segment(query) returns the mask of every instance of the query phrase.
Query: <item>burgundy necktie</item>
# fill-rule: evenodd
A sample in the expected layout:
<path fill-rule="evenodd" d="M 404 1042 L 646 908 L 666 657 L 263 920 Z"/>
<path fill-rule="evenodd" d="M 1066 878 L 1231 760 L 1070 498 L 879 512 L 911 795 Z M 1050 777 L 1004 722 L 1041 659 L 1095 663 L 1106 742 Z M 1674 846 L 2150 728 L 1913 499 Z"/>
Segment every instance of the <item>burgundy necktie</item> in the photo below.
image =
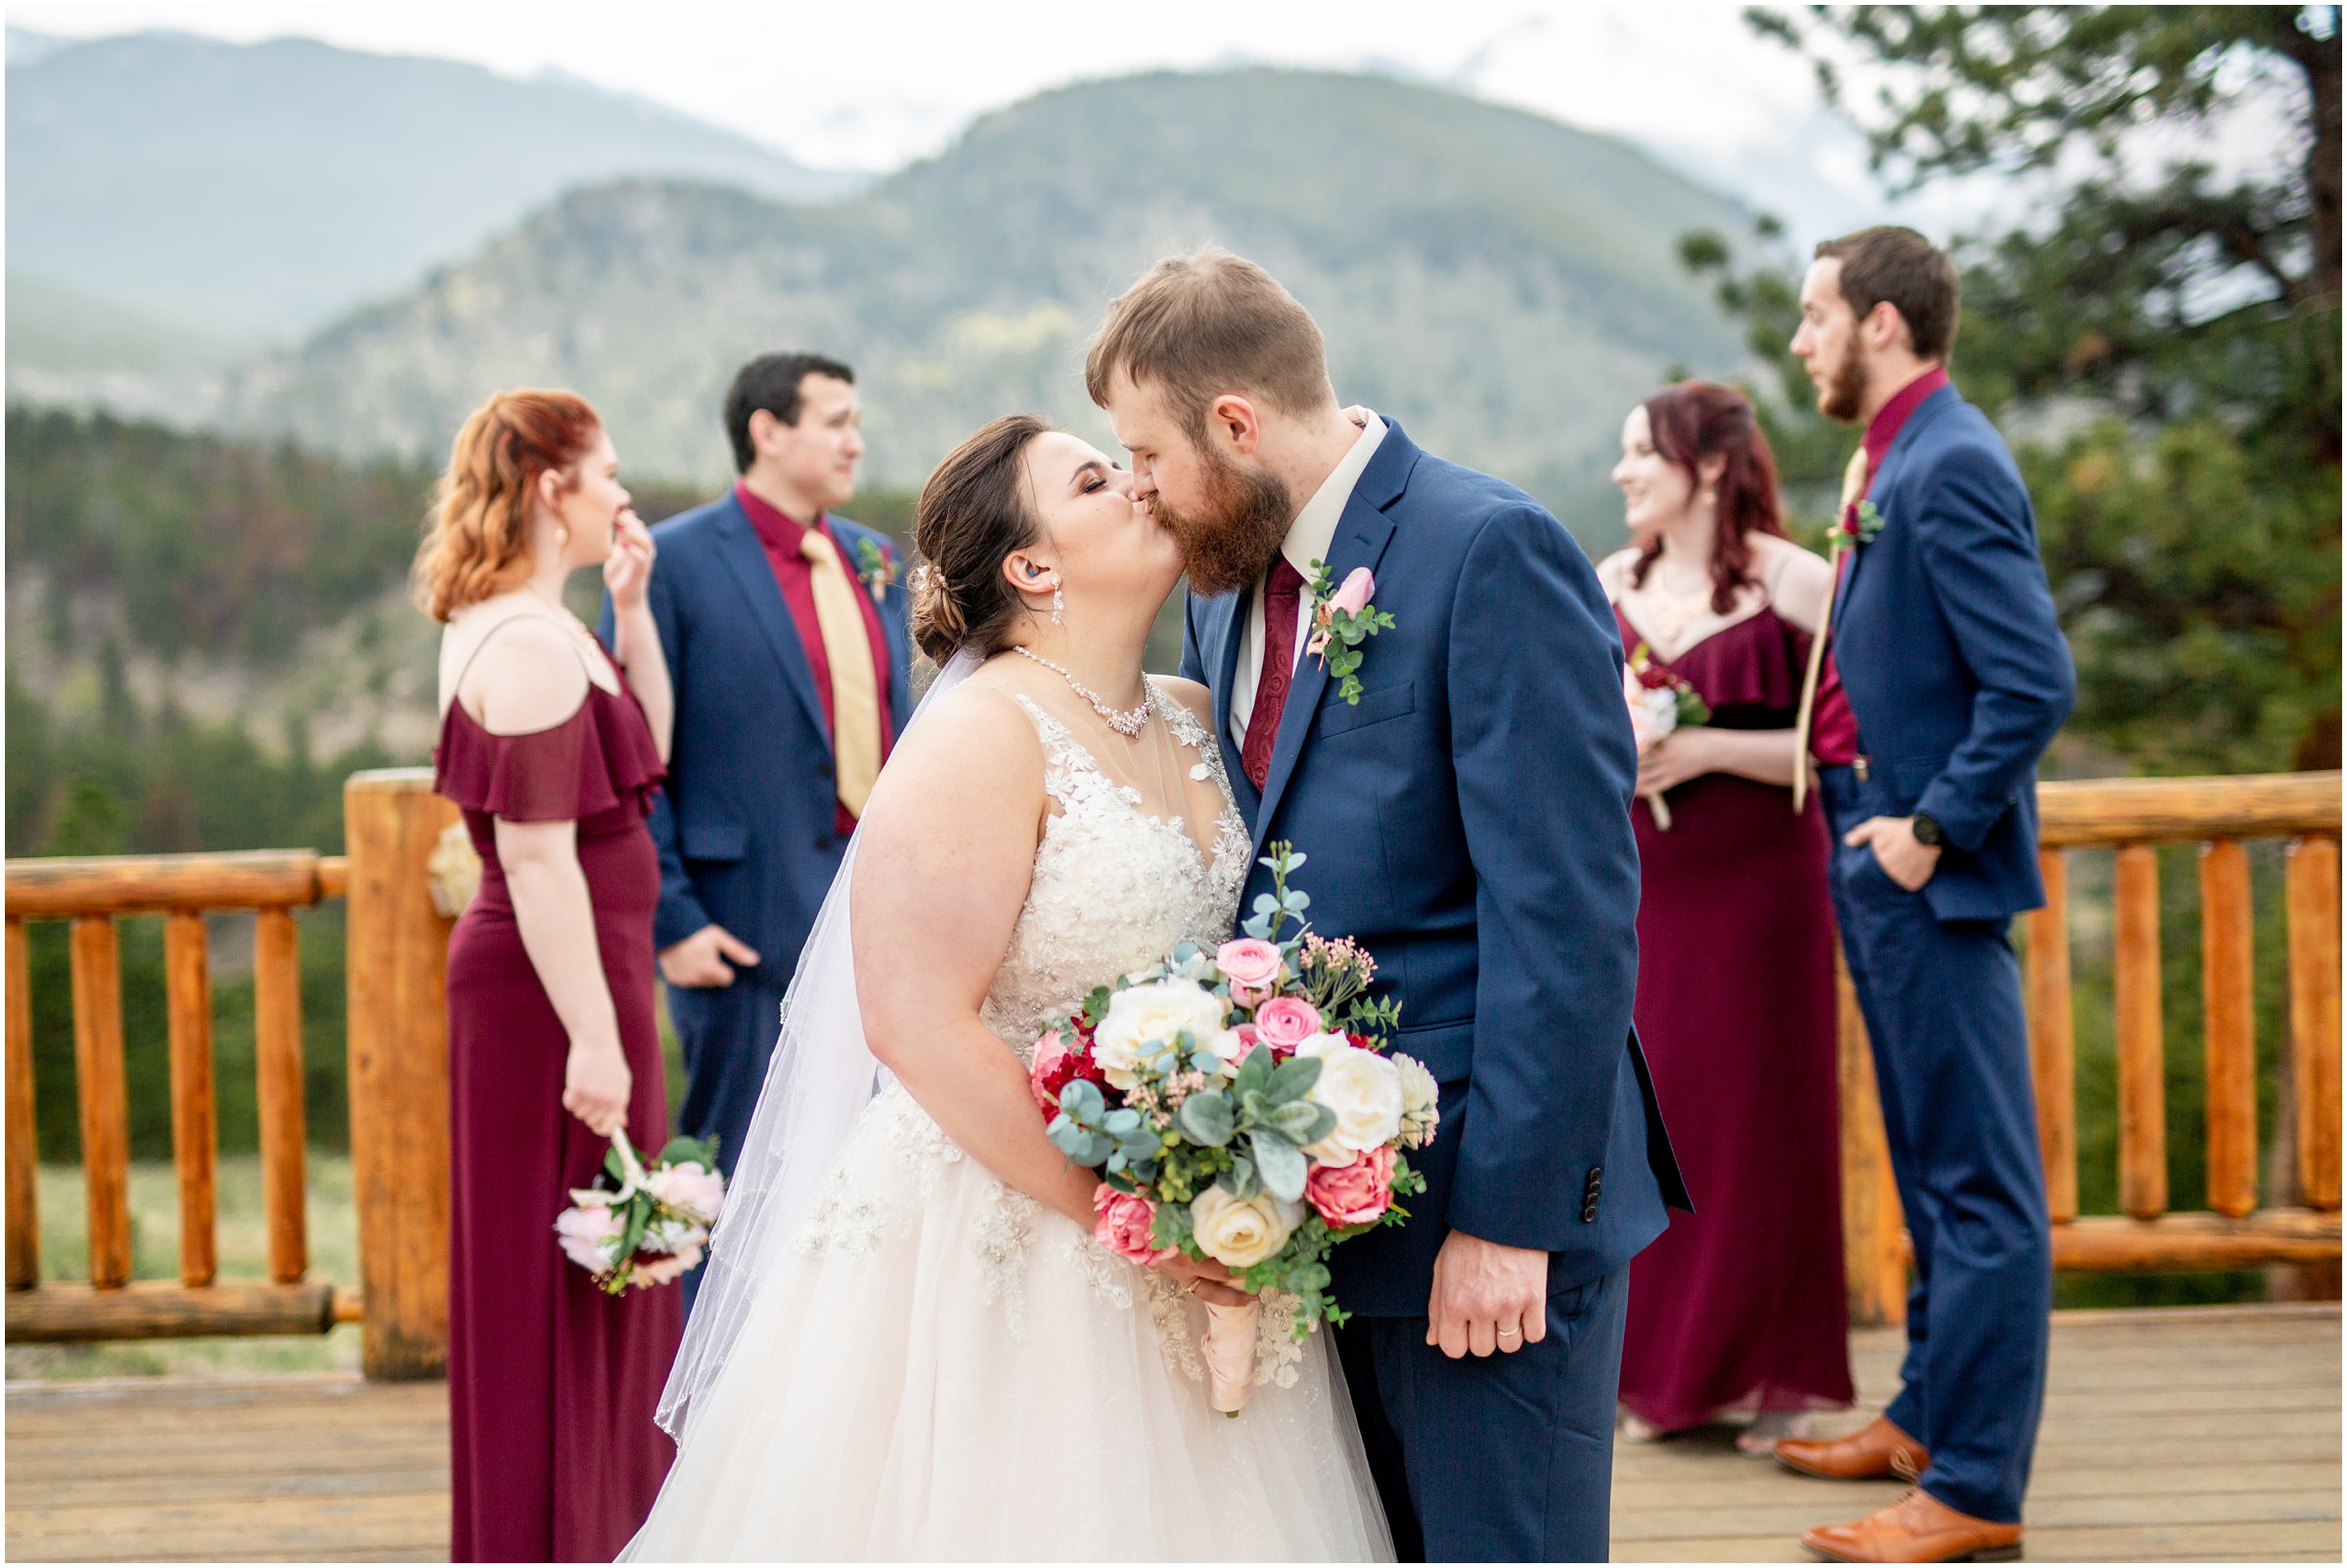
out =
<path fill-rule="evenodd" d="M 1276 558 L 1264 587 L 1264 656 L 1241 752 L 1242 770 L 1259 793 L 1264 788 L 1281 720 L 1292 679 L 1297 610 L 1304 579 L 1283 555 Z"/>

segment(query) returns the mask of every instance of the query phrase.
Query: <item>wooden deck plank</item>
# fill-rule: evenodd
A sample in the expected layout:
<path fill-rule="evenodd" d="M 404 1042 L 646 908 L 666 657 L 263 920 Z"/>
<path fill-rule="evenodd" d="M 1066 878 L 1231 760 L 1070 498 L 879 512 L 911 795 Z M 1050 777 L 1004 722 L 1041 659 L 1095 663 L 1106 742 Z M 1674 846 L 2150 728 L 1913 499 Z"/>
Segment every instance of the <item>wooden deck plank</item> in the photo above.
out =
<path fill-rule="evenodd" d="M 227 1381 L 121 1379 L 103 1383 L 8 1385 L 6 1553 L 14 1560 L 438 1560 L 445 1555 L 448 1527 L 445 1388 L 438 1383 L 371 1385 L 344 1376 L 306 1376 Z M 2336 1306 L 2055 1315 L 2050 1392 L 2029 1508 L 2028 1555 L 2034 1560 L 2113 1559 L 2338 1560 L 2341 1546 L 2340 1316 Z M 1804 1526 L 1865 1512 L 1901 1495 L 1897 1483 L 1838 1484 L 1808 1479 L 1735 1454 L 1725 1425 L 1658 1444 L 1620 1445 L 1614 1473 L 1614 1555 L 1621 1560 L 1805 1560 L 1796 1539 Z M 1897 1333 L 1868 1330 L 1852 1340 L 1863 1405 L 1840 1421 L 1857 1425 L 1896 1387 Z"/>

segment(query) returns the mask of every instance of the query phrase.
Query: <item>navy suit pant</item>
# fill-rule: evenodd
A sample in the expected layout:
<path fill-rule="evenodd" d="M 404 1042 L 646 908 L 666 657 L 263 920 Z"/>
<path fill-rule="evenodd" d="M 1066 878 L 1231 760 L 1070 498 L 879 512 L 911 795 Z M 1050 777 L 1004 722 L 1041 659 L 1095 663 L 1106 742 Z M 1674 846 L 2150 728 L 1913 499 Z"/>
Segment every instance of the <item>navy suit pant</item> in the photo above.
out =
<path fill-rule="evenodd" d="M 669 1012 L 678 1034 L 688 1082 L 676 1118 L 678 1133 L 697 1138 L 717 1137 L 719 1169 L 731 1180 L 762 1090 L 780 1028 L 780 1010 L 790 970 L 770 962 L 753 969 L 739 969 L 731 986 L 707 988 L 666 987 Z M 683 1277 L 688 1313 L 697 1295 L 700 1270 L 697 1268 Z M 781 974 L 782 984 L 768 984 L 759 976 L 768 969 Z"/>
<path fill-rule="evenodd" d="M 1871 815 L 1899 815 L 1843 768 L 1821 781 L 1834 832 L 1832 890 L 1847 962 L 1871 1037 L 1894 1175 L 1915 1252 L 1901 1390 L 1886 1416 L 1926 1448 L 1932 1459 L 1919 1484 L 1933 1497 L 1965 1514 L 2001 1523 L 2020 1522 L 2044 1395 L 2052 1287 L 2052 1250 L 2018 964 L 2004 920 L 1937 920 L 1921 896 L 1892 882 L 1868 848 L 1843 846 L 1839 837 Z"/>
<path fill-rule="evenodd" d="M 1426 1342 L 1427 1317 L 1355 1317 L 1333 1336 L 1400 1561 L 1603 1561 L 1607 1559 L 1613 1434 L 1629 1278 L 1627 1267 L 1548 1297 L 1546 1339 L 1512 1353 L 1453 1360 Z"/>

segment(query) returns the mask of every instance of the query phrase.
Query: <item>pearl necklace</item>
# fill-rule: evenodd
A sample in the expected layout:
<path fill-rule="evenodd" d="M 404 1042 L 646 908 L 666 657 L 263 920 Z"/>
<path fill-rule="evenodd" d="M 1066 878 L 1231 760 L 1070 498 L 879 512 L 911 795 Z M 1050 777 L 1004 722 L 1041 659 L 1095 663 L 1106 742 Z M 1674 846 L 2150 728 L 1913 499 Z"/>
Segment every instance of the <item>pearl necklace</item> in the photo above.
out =
<path fill-rule="evenodd" d="M 1115 709 L 1083 684 L 1066 668 L 1019 645 L 1013 645 L 1015 650 L 1061 676 L 1075 693 L 1086 700 L 1114 733 L 1129 739 L 1137 738 L 1147 721 L 1151 708 L 1151 703 L 1146 675 L 1144 701 L 1130 711 Z"/>

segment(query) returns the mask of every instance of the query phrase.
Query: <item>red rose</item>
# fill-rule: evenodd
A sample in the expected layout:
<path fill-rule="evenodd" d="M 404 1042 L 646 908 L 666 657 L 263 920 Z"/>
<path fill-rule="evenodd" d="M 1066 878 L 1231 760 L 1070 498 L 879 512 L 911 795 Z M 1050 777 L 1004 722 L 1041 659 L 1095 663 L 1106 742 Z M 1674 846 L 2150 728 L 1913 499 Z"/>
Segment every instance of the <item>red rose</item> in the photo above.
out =
<path fill-rule="evenodd" d="M 1671 688 L 1676 684 L 1676 677 L 1667 669 L 1657 664 L 1650 663 L 1637 673 L 1642 686 L 1649 690 L 1662 690 Z"/>
<path fill-rule="evenodd" d="M 1082 1079 L 1105 1084 L 1105 1079 L 1090 1059 L 1090 1040 L 1079 1031 L 1072 1041 L 1061 1031 L 1053 1030 L 1038 1039 L 1030 1062 L 1030 1091 L 1047 1120 L 1059 1112 L 1059 1096 L 1070 1082 Z"/>

